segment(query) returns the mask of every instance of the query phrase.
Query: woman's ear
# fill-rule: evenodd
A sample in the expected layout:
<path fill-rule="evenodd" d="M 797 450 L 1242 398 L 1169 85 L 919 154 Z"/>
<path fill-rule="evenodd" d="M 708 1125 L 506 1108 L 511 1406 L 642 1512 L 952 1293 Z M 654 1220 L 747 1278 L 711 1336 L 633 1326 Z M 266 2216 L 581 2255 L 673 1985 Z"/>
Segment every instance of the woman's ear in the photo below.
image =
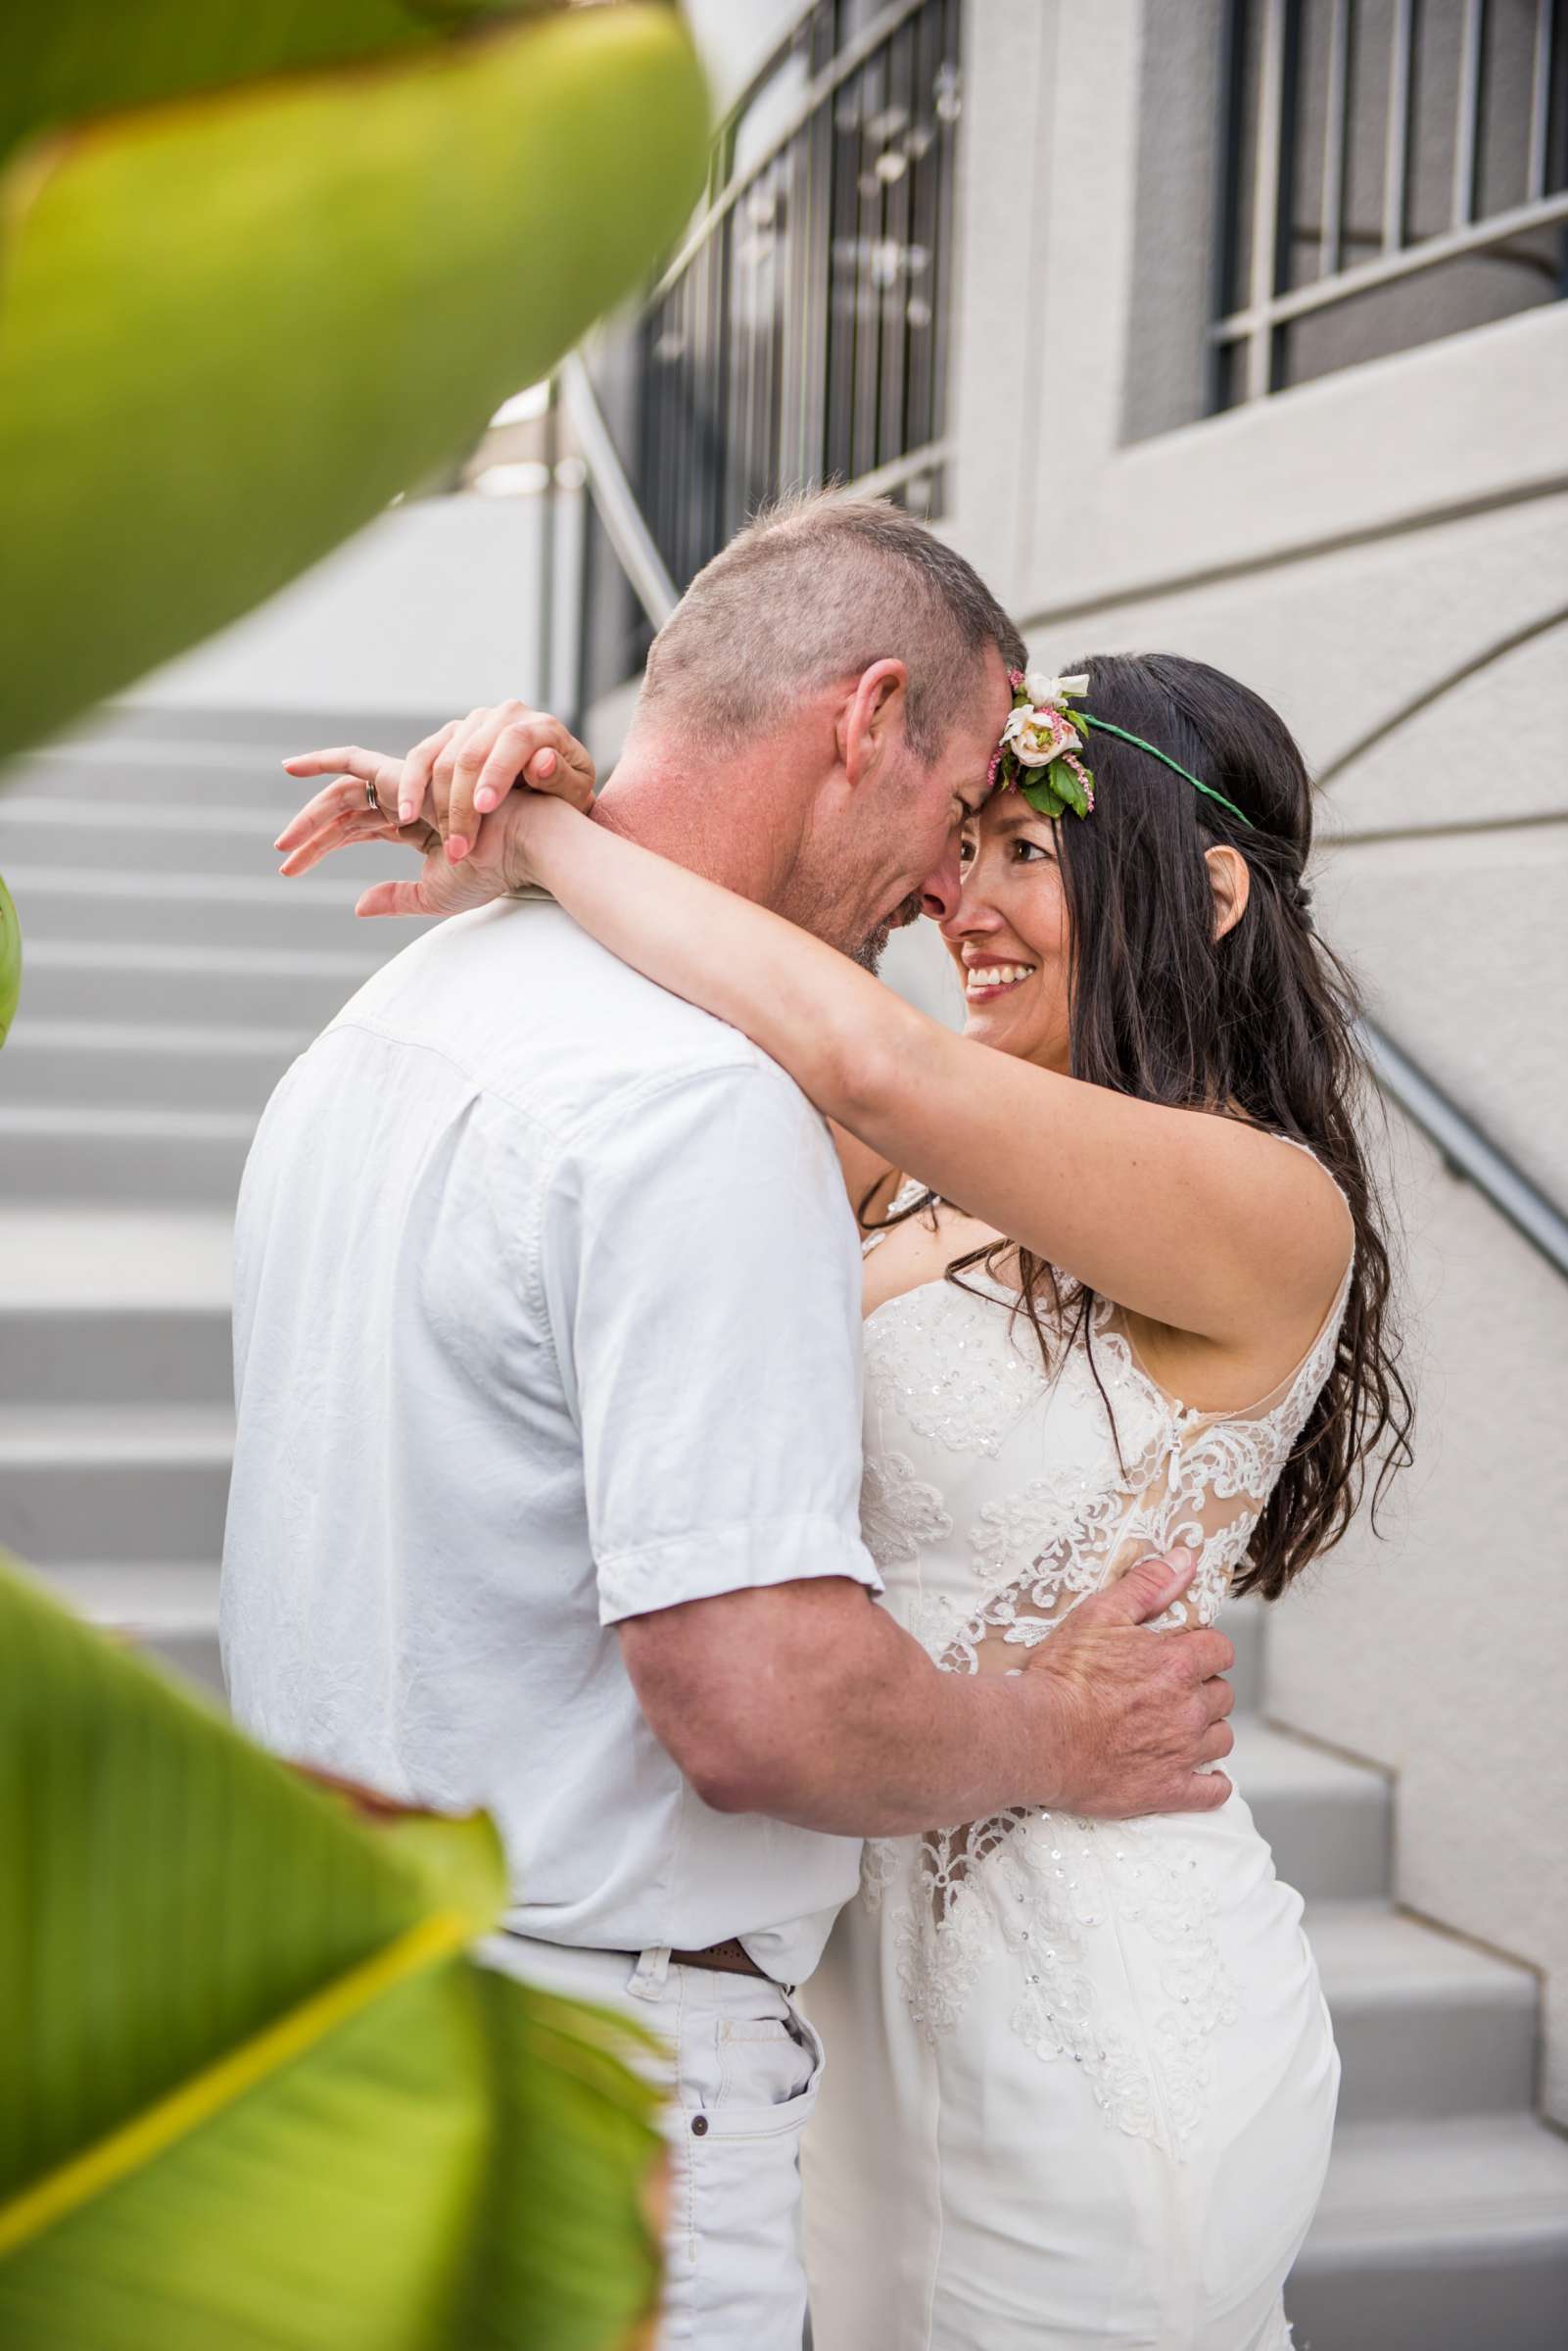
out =
<path fill-rule="evenodd" d="M 1231 846 L 1215 846 L 1206 851 L 1206 862 L 1210 877 L 1214 912 L 1213 936 L 1216 941 L 1228 934 L 1240 922 L 1249 902 L 1251 879 L 1250 869 L 1244 856 Z"/>

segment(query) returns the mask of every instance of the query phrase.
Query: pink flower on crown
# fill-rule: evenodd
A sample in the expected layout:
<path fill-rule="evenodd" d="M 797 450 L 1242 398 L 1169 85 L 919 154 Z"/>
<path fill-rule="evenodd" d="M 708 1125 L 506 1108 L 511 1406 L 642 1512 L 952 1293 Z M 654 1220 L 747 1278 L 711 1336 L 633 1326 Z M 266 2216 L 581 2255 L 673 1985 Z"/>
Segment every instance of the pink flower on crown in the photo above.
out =
<path fill-rule="evenodd" d="M 1093 812 L 1095 797 L 1093 776 L 1076 757 L 1069 753 L 1065 755 L 1065 763 L 1076 777 L 1084 791 L 1089 814 Z"/>

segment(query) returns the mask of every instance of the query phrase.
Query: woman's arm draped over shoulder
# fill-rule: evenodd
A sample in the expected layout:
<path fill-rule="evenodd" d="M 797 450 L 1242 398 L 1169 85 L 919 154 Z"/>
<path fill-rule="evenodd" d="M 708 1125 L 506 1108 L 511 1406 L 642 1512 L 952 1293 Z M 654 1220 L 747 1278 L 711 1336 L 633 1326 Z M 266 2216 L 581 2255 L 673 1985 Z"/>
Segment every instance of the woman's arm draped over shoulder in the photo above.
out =
<path fill-rule="evenodd" d="M 1346 1265 L 1349 1214 L 1323 1172 L 1307 1156 L 1233 1119 L 1149 1104 L 1044 1070 L 949 1032 L 837 952 L 782 918 L 606 831 L 559 801 L 517 802 L 518 832 L 527 868 L 585 929 L 649 978 L 741 1030 L 792 1075 L 811 1100 L 888 1165 L 913 1175 L 982 1221 L 1140 1316 L 1225 1345 L 1255 1346 L 1264 1332 L 1304 1345 L 1328 1306 Z"/>

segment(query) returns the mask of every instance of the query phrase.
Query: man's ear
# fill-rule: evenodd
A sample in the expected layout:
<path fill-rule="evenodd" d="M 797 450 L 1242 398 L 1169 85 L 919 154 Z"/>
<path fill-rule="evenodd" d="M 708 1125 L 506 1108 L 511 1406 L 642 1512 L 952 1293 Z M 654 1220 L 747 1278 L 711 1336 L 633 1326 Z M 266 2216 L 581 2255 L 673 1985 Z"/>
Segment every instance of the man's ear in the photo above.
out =
<path fill-rule="evenodd" d="M 877 767 L 885 763 L 888 752 L 902 743 L 905 731 L 908 679 L 907 665 L 897 658 L 885 657 L 872 664 L 859 677 L 840 710 L 837 725 L 838 757 L 850 787 L 855 789 Z"/>
<path fill-rule="evenodd" d="M 1246 910 L 1250 897 L 1251 872 L 1245 857 L 1232 846 L 1223 845 L 1210 848 L 1206 853 L 1214 909 L 1213 936 L 1216 941 L 1236 927 Z"/>

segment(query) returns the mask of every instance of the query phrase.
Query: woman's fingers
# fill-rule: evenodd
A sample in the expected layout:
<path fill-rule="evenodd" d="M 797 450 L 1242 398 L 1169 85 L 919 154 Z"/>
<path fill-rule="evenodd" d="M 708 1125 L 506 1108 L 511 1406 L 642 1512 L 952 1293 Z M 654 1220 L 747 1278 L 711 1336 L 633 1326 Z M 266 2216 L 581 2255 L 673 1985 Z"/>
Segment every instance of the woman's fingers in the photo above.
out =
<path fill-rule="evenodd" d="M 360 894 L 355 909 L 356 917 L 399 916 L 419 916 L 439 912 L 437 908 L 426 903 L 426 885 L 421 881 L 399 881 L 373 885 Z"/>
<path fill-rule="evenodd" d="M 525 706 L 515 700 L 470 714 L 469 721 L 450 744 L 439 765 L 444 792 L 438 787 L 441 828 L 446 837 L 448 858 L 455 865 L 466 855 L 477 836 L 479 818 L 475 808 L 475 795 L 480 778 Z"/>
<path fill-rule="evenodd" d="M 377 884 L 362 893 L 355 911 L 361 917 L 390 916 L 445 917 L 484 904 L 500 893 L 494 880 L 478 874 L 473 867 L 452 868 L 443 852 L 438 836 L 427 857 L 419 880 Z"/>
<path fill-rule="evenodd" d="M 585 746 L 557 720 L 544 713 L 529 713 L 508 723 L 498 739 L 479 777 L 473 802 L 480 816 L 491 813 L 520 778 L 531 788 L 563 798 L 584 812 L 592 807 L 595 779 L 594 765 Z"/>
<path fill-rule="evenodd" d="M 369 814 L 367 787 L 374 791 L 378 807 L 384 819 L 396 817 L 400 761 L 392 756 L 355 744 L 297 754 L 282 763 L 286 773 L 302 779 L 322 774 L 334 774 L 337 781 L 315 796 L 284 830 L 275 845 L 282 849 L 293 845 L 292 838 L 306 819 L 316 814 L 327 805 L 346 810 L 356 804 Z"/>
<path fill-rule="evenodd" d="M 423 848 L 425 841 L 393 823 L 372 817 L 366 810 L 334 817 L 295 842 L 278 870 L 287 878 L 297 878 L 336 850 L 374 840 L 396 843 L 410 839 L 413 845 Z"/>
<path fill-rule="evenodd" d="M 284 828 L 273 846 L 288 855 L 329 830 L 360 825 L 370 830 L 385 830 L 396 822 L 368 808 L 362 785 L 353 783 L 347 795 L 336 787 L 312 800 Z"/>
<path fill-rule="evenodd" d="M 414 746 L 403 761 L 397 795 L 397 811 L 400 823 L 408 824 L 417 820 L 424 806 L 434 765 L 441 752 L 464 722 L 452 720 Z"/>
<path fill-rule="evenodd" d="M 447 839 L 449 859 L 455 865 L 471 852 L 483 821 L 519 783 L 563 797 L 581 810 L 592 807 L 596 771 L 585 746 L 556 719 L 515 700 L 473 714 L 438 759 L 433 782 L 438 821 Z"/>

